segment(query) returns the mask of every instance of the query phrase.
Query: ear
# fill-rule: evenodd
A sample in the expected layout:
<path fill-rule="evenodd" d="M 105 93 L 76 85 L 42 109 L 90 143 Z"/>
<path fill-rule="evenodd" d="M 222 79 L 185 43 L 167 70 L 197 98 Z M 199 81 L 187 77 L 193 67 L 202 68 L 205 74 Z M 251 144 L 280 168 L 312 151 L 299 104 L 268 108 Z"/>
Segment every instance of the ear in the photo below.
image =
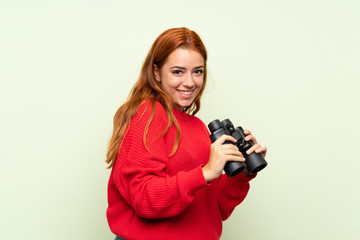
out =
<path fill-rule="evenodd" d="M 154 69 L 153 67 L 154 74 L 156 81 L 161 82 L 160 73 L 160 71 L 158 67 L 154 64 Z"/>

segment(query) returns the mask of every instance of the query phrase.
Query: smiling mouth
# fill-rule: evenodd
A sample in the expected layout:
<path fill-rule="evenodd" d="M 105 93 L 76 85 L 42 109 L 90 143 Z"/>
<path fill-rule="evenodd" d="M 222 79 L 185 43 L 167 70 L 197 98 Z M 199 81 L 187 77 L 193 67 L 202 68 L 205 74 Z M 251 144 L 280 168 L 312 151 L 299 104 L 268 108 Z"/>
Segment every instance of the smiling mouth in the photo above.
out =
<path fill-rule="evenodd" d="M 194 91 L 195 90 L 186 91 L 176 90 L 179 92 L 183 95 L 187 96 L 191 95 Z"/>

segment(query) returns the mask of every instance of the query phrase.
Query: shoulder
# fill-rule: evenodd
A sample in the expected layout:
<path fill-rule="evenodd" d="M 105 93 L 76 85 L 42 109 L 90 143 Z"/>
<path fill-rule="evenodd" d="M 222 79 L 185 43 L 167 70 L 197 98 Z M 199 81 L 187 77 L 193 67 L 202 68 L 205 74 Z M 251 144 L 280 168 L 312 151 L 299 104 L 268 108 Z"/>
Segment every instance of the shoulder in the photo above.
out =
<path fill-rule="evenodd" d="M 192 121 L 200 123 L 204 125 L 203 121 L 201 119 L 194 115 L 189 115 L 189 117 L 191 120 Z"/>
<path fill-rule="evenodd" d="M 139 125 L 144 126 L 148 124 L 152 125 L 153 126 L 162 126 L 166 125 L 168 121 L 167 118 L 165 111 L 163 107 L 160 102 L 148 100 L 144 100 L 140 105 L 137 111 L 133 117 L 131 121 L 133 126 L 135 125 Z"/>
<path fill-rule="evenodd" d="M 191 123 L 191 125 L 195 128 L 200 130 L 207 134 L 209 134 L 209 132 L 206 125 L 205 124 L 201 119 L 196 116 L 192 115 L 188 115 L 188 118 Z"/>
<path fill-rule="evenodd" d="M 192 116 L 197 119 L 199 125 L 201 125 L 201 127 L 205 130 L 203 131 L 207 133 L 205 134 L 209 134 L 209 131 L 206 125 L 202 120 L 195 116 Z"/>
<path fill-rule="evenodd" d="M 148 100 L 144 100 L 140 105 L 134 117 L 137 118 L 145 118 L 149 119 L 154 113 L 154 116 L 166 117 L 166 115 L 165 111 L 163 107 L 160 102 Z"/>

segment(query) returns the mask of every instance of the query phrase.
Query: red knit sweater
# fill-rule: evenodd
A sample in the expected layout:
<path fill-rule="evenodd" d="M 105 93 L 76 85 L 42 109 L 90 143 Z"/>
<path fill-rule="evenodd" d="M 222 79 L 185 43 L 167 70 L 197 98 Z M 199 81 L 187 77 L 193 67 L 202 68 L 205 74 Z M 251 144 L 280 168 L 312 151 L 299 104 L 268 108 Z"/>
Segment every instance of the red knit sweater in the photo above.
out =
<path fill-rule="evenodd" d="M 115 234 L 129 240 L 141 239 L 158 240 L 162 239 L 211 240 L 219 239 L 222 231 L 222 221 L 228 218 L 236 206 L 242 202 L 246 196 L 249 189 L 249 178 L 241 174 L 231 178 L 224 175 L 207 184 L 204 178 L 201 167 L 208 162 L 211 142 L 209 138 L 209 133 L 203 122 L 198 118 L 179 111 L 175 109 L 173 111 L 181 130 L 181 139 L 177 151 L 173 156 L 169 157 L 176 137 L 176 130 L 174 126 L 163 136 L 159 137 L 167 125 L 167 118 L 161 104 L 156 102 L 156 111 L 153 119 L 149 127 L 146 142 L 147 150 L 143 143 L 143 136 L 146 125 L 151 116 L 152 110 L 151 104 L 143 103 L 131 121 L 129 129 L 124 139 L 117 159 L 110 176 L 108 188 L 108 201 L 107 218 L 111 231 Z"/>

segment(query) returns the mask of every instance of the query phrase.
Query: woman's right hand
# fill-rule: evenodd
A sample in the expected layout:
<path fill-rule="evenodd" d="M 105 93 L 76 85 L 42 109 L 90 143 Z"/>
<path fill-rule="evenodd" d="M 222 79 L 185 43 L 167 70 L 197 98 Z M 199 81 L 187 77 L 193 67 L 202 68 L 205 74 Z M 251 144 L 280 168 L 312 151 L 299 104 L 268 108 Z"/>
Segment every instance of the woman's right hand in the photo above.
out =
<path fill-rule="evenodd" d="M 209 182 L 217 178 L 221 175 L 225 165 L 229 161 L 240 161 L 244 163 L 245 159 L 242 154 L 236 146 L 232 144 L 224 144 L 225 141 L 230 141 L 236 143 L 236 139 L 231 136 L 227 135 L 223 135 L 216 140 L 211 146 L 210 156 L 207 164 L 202 168 L 205 180 Z"/>

